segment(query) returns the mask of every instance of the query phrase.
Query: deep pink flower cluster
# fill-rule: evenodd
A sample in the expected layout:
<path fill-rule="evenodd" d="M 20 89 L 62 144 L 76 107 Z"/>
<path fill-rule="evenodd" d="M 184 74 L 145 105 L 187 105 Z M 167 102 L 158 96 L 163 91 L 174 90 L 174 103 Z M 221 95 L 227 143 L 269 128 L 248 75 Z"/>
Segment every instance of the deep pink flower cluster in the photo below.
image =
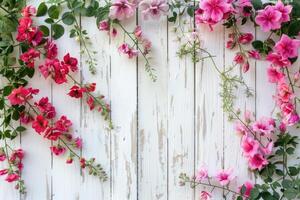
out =
<path fill-rule="evenodd" d="M 2 162 L 6 160 L 9 163 L 8 168 L 2 169 L 0 171 L 0 176 L 2 176 L 6 175 L 5 181 L 12 183 L 11 182 L 19 181 L 20 180 L 20 176 L 23 168 L 23 165 L 22 161 L 24 157 L 24 152 L 22 149 L 10 150 L 12 151 L 10 155 L 9 154 L 8 149 L 2 148 L 0 148 L 0 162 Z"/>
<path fill-rule="evenodd" d="M 209 176 L 207 167 L 203 166 L 196 172 L 194 179 L 196 183 L 203 183 L 206 181 L 210 184 L 215 181 L 218 184 L 223 187 L 229 187 L 229 185 L 235 178 L 234 173 L 233 175 L 233 170 L 232 168 L 219 170 L 214 176 Z M 244 185 L 246 190 L 244 194 L 245 197 L 249 197 L 251 191 L 253 187 L 253 185 L 250 181 L 246 181 L 243 185 L 243 187 Z M 212 198 L 212 194 L 209 192 L 205 191 L 201 191 L 200 194 L 200 199 L 203 200 L 208 200 Z M 237 192 L 240 192 L 242 186 L 241 186 L 237 188 Z"/>
<path fill-rule="evenodd" d="M 267 156 L 271 154 L 273 147 L 272 136 L 275 131 L 276 125 L 275 120 L 271 118 L 263 117 L 255 122 L 252 115 L 249 111 L 246 111 L 244 115 L 244 121 L 236 123 L 236 130 L 238 134 L 242 136 L 241 146 L 243 153 L 243 155 L 247 158 L 248 162 L 249 168 L 253 170 L 260 170 L 264 168 L 268 163 Z"/>

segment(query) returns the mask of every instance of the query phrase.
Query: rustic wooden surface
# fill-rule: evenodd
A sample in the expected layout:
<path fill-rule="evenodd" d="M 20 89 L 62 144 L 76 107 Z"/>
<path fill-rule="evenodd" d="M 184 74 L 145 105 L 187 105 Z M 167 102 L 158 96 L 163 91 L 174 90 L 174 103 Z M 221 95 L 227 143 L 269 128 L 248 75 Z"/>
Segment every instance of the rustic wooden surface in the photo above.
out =
<path fill-rule="evenodd" d="M 117 128 L 110 132 L 105 129 L 105 125 L 99 113 L 91 112 L 84 104 L 65 95 L 70 85 L 58 86 L 46 80 L 38 73 L 31 82 L 32 86 L 41 89 L 41 95 L 48 95 L 56 107 L 58 114 L 67 114 L 74 123 L 74 132 L 82 137 L 85 145 L 82 151 L 83 155 L 89 157 L 93 156 L 102 163 L 109 176 L 109 180 L 101 184 L 96 178 L 80 173 L 78 164 L 70 166 L 65 164 L 65 159 L 53 157 L 48 149 L 50 144 L 30 129 L 16 141 L 15 145 L 24 148 L 27 156 L 24 161 L 24 171 L 23 176 L 26 182 L 28 193 L 23 199 L 32 200 L 130 200 L 196 200 L 200 191 L 178 186 L 178 176 L 181 171 L 192 175 L 202 164 L 208 165 L 210 174 L 219 169 L 233 167 L 238 178 L 236 182 L 237 185 L 248 179 L 255 180 L 248 171 L 239 147 L 240 138 L 236 136 L 232 124 L 228 122 L 221 106 L 220 91 L 220 80 L 208 59 L 193 65 L 189 57 L 181 59 L 177 57 L 176 52 L 180 44 L 176 41 L 176 37 L 165 17 L 159 21 L 143 21 L 139 15 L 135 20 L 124 23 L 127 28 L 134 28 L 136 24 L 141 25 L 146 35 L 153 43 L 153 57 L 152 61 L 158 74 L 158 79 L 156 83 L 151 82 L 144 70 L 144 64 L 142 59 L 130 60 L 116 51 L 118 46 L 122 41 L 123 35 L 112 40 L 104 33 L 99 32 L 93 19 L 81 18 L 81 24 L 90 34 L 92 44 L 91 48 L 97 51 L 97 75 L 93 76 L 89 72 L 85 64 L 85 57 L 81 57 L 81 73 L 76 76 L 78 80 L 96 82 L 99 91 L 107 96 L 112 106 L 112 118 Z M 256 111 L 256 116 L 269 115 L 273 107 L 269 102 L 272 98 L 273 88 L 266 80 L 266 69 L 268 65 L 264 62 L 251 62 L 251 69 L 247 75 L 246 81 L 257 94 L 254 98 L 247 99 L 241 94 L 236 104 L 243 110 L 248 109 Z M 214 32 L 210 32 L 209 28 L 204 25 L 199 28 L 203 46 L 216 57 L 216 63 L 221 68 L 230 65 L 235 52 L 225 49 L 225 42 L 228 32 L 221 26 L 216 26 Z M 60 56 L 69 51 L 74 56 L 80 57 L 80 45 L 66 34 L 58 42 Z M 20 199 L 19 194 L 8 184 L 1 180 L 0 185 L 0 199 L 11 200 Z M 266 37 L 262 33 L 250 26 L 245 27 L 245 31 L 252 32 L 259 38 Z M 216 191 L 215 199 L 222 199 L 222 191 Z M 39 1 L 31 0 L 32 4 L 37 5 Z"/>

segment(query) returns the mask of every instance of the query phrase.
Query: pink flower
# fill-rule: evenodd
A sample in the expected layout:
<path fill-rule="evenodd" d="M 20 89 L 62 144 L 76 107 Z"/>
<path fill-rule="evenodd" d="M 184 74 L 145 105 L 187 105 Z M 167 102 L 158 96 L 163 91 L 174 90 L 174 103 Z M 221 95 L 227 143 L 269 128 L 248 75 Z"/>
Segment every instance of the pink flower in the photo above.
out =
<path fill-rule="evenodd" d="M 22 86 L 21 86 L 18 88 L 13 90 L 9 96 L 8 95 L 8 100 L 9 100 L 11 105 L 18 105 L 22 104 L 28 100 L 32 98 L 32 94 L 33 94 L 30 89 L 27 89 Z"/>
<path fill-rule="evenodd" d="M 208 21 L 212 21 L 216 23 L 221 21 L 224 17 L 226 13 L 231 11 L 231 4 L 224 0 L 202 0 L 199 5 L 199 8 L 203 10 L 203 20 Z"/>
<path fill-rule="evenodd" d="M 121 21 L 125 19 L 129 18 L 134 15 L 135 10 L 136 6 L 135 4 L 130 2 L 127 0 L 115 0 L 115 1 L 110 8 L 110 10 L 109 17 L 113 19 L 117 19 Z"/>
<path fill-rule="evenodd" d="M 280 103 L 283 102 L 288 103 L 294 96 L 293 92 L 289 85 L 283 80 L 284 81 L 280 81 L 277 86 L 277 100 L 281 101 L 280 102 Z"/>
<path fill-rule="evenodd" d="M 4 170 L 0 170 L 0 176 L 4 175 L 8 173 L 8 169 L 2 169 Z"/>
<path fill-rule="evenodd" d="M 58 59 L 54 59 L 52 60 L 46 59 L 45 64 L 39 66 L 39 69 L 43 76 L 46 78 L 50 75 L 57 84 L 61 84 L 67 82 L 67 74 L 69 73 L 69 69 L 67 65 L 61 65 L 61 64 Z"/>
<path fill-rule="evenodd" d="M 95 101 L 93 97 L 89 96 L 87 100 L 87 103 L 91 111 L 92 110 L 95 108 Z"/>
<path fill-rule="evenodd" d="M 234 58 L 234 61 L 238 64 L 243 64 L 245 61 L 244 55 L 243 55 L 239 53 L 238 52 Z"/>
<path fill-rule="evenodd" d="M 278 68 L 271 66 L 267 69 L 267 73 L 269 82 L 274 83 L 280 82 L 285 76 Z"/>
<path fill-rule="evenodd" d="M 24 7 L 21 12 L 22 16 L 24 17 L 28 17 L 35 16 L 36 12 L 36 8 L 32 6 L 29 5 L 29 6 Z"/>
<path fill-rule="evenodd" d="M 66 65 L 66 67 L 70 68 L 70 70 L 74 72 L 78 70 L 78 61 L 75 57 L 71 57 L 69 53 L 68 53 L 64 56 L 62 64 L 65 65 Z"/>
<path fill-rule="evenodd" d="M 125 43 L 123 44 L 118 48 L 119 52 L 124 53 L 122 54 L 127 54 L 128 58 L 130 58 L 130 59 L 137 56 L 138 55 L 138 51 L 133 49 L 134 48 L 129 47 L 129 45 Z"/>
<path fill-rule="evenodd" d="M 267 60 L 271 62 L 272 62 L 273 65 L 281 67 L 287 67 L 291 65 L 290 59 L 289 61 L 288 59 L 283 57 L 277 53 L 273 52 L 272 52 L 267 55 L 266 60 Z"/>
<path fill-rule="evenodd" d="M 274 145 L 275 144 L 271 141 L 272 142 L 267 142 L 269 143 L 265 146 L 267 147 L 262 148 L 262 152 L 266 155 L 270 155 L 272 152 Z"/>
<path fill-rule="evenodd" d="M 142 31 L 141 26 L 136 26 L 135 31 L 134 29 L 134 33 L 135 37 L 139 40 L 142 39 Z"/>
<path fill-rule="evenodd" d="M 249 197 L 252 189 L 253 189 L 254 186 L 253 185 L 250 181 L 246 181 L 243 185 L 239 187 L 239 191 L 240 193 L 243 186 L 244 186 L 246 190 L 245 189 L 244 195 L 245 197 Z"/>
<path fill-rule="evenodd" d="M 292 10 L 292 6 L 290 5 L 286 5 L 286 6 L 281 2 L 283 1 L 279 0 L 278 1 L 274 7 L 275 9 L 281 13 L 281 20 L 280 18 L 281 23 L 290 21 L 290 16 L 289 16 Z"/>
<path fill-rule="evenodd" d="M 247 60 L 247 62 L 243 64 L 242 69 L 243 73 L 246 73 L 250 68 L 249 62 Z"/>
<path fill-rule="evenodd" d="M 245 135 L 242 139 L 241 145 L 243 152 L 243 154 L 247 157 L 251 157 L 253 156 L 258 152 L 259 148 L 260 145 L 259 145 L 258 141 L 257 141 L 252 138 Z"/>
<path fill-rule="evenodd" d="M 51 152 L 55 154 L 57 156 L 63 155 L 66 151 L 67 150 L 63 147 L 59 145 L 57 146 L 51 146 L 50 148 Z"/>
<path fill-rule="evenodd" d="M 259 154 L 256 154 L 252 157 L 249 158 L 248 163 L 251 170 L 256 170 L 256 169 L 260 170 L 265 167 L 268 163 L 268 161 L 262 156 L 264 155 L 262 155 L 258 153 Z"/>
<path fill-rule="evenodd" d="M 270 118 L 268 118 L 264 117 L 260 119 L 253 123 L 252 128 L 254 132 L 260 133 L 260 134 L 269 136 L 274 130 L 275 124 L 274 120 Z"/>
<path fill-rule="evenodd" d="M 44 47 L 44 48 L 46 52 L 46 57 L 49 59 L 55 59 L 57 57 L 58 53 L 58 49 L 56 44 L 51 40 L 47 40 L 47 42 L 45 46 Z"/>
<path fill-rule="evenodd" d="M 72 157 L 68 157 L 66 161 L 67 164 L 72 164 L 73 162 L 73 158 Z"/>
<path fill-rule="evenodd" d="M 200 181 L 204 180 L 208 178 L 208 172 L 207 167 L 206 169 L 203 165 L 197 172 L 195 178 L 195 180 L 198 182 L 202 182 Z"/>
<path fill-rule="evenodd" d="M 240 135 L 246 135 L 248 131 L 248 130 L 245 125 L 244 125 L 241 123 L 236 123 L 235 127 L 235 131 Z"/>
<path fill-rule="evenodd" d="M 8 174 L 5 180 L 8 182 L 12 182 L 16 181 L 21 177 L 19 175 L 15 173 L 10 173 L 12 174 Z"/>
<path fill-rule="evenodd" d="M 201 191 L 200 196 L 200 200 L 211 200 L 212 196 L 211 193 L 205 191 Z"/>
<path fill-rule="evenodd" d="M 77 86 L 78 85 L 73 85 L 75 86 L 71 86 L 73 87 L 71 88 L 69 93 L 67 94 L 70 96 L 76 98 L 82 98 L 83 94 L 83 89 Z"/>
<path fill-rule="evenodd" d="M 68 132 L 70 127 L 72 126 L 72 122 L 68 119 L 67 118 L 67 117 L 63 115 L 55 124 L 55 129 L 63 132 Z"/>
<path fill-rule="evenodd" d="M 222 186 L 224 186 L 228 184 L 229 184 L 230 181 L 234 179 L 234 176 L 232 175 L 233 171 L 233 169 L 230 169 L 226 170 L 221 170 L 217 173 L 216 178 Z"/>
<path fill-rule="evenodd" d="M 258 11 L 258 14 L 255 20 L 258 25 L 260 25 L 260 26 L 264 32 L 268 32 L 267 31 L 279 29 L 281 26 L 281 18 L 282 16 L 281 12 L 280 12 L 273 7 L 272 6 L 268 6 L 263 10 Z"/>
<path fill-rule="evenodd" d="M 18 158 L 20 160 L 22 160 L 24 157 L 24 151 L 21 149 L 16 149 L 18 150 L 14 150 L 10 158 L 10 161 L 13 162 Z"/>
<path fill-rule="evenodd" d="M 74 146 L 79 149 L 82 148 L 82 139 L 78 137 L 76 139 L 75 137 Z"/>
<path fill-rule="evenodd" d="M 26 52 L 20 55 L 20 60 L 21 60 L 30 68 L 34 68 L 34 62 L 35 60 L 33 59 L 41 57 L 40 56 L 40 52 L 32 48 L 30 49 Z"/>
<path fill-rule="evenodd" d="M 33 121 L 34 119 L 30 114 L 23 112 L 20 114 L 20 122 L 23 124 L 27 124 Z"/>
<path fill-rule="evenodd" d="M 258 51 L 256 50 L 252 50 L 248 51 L 248 53 L 249 57 L 254 59 L 259 60 L 261 57 Z"/>
<path fill-rule="evenodd" d="M 109 22 L 105 20 L 106 21 L 101 21 L 99 24 L 99 30 L 102 31 L 109 31 L 110 30 L 110 26 Z"/>
<path fill-rule="evenodd" d="M 38 115 L 35 120 L 32 124 L 32 128 L 38 133 L 40 134 L 41 133 L 45 131 L 48 126 L 48 122 L 49 123 L 42 115 Z"/>
<path fill-rule="evenodd" d="M 239 43 L 243 44 L 247 44 L 251 42 L 253 39 L 254 38 L 252 33 L 244 33 L 246 34 L 242 34 L 238 39 Z"/>
<path fill-rule="evenodd" d="M 154 19 L 159 19 L 161 15 L 163 15 L 167 14 L 168 9 L 168 5 L 166 1 L 164 0 L 144 0 L 140 2 L 139 7 L 141 8 L 141 12 L 144 19 L 146 20 L 150 17 Z"/>
<path fill-rule="evenodd" d="M 49 102 L 48 97 L 44 97 L 42 98 L 37 102 L 35 102 L 35 104 L 43 115 L 48 119 L 51 119 L 55 117 L 56 115 L 56 111 L 53 105 Z"/>
<path fill-rule="evenodd" d="M 300 46 L 300 40 L 294 39 L 289 38 L 287 35 L 283 34 L 280 40 L 276 43 L 275 48 L 276 52 L 280 54 L 283 58 L 293 58 L 298 56 L 298 50 Z"/>
<path fill-rule="evenodd" d="M 286 128 L 287 128 L 285 123 L 281 122 L 279 126 L 279 129 L 281 133 L 285 133 L 286 132 Z"/>
<path fill-rule="evenodd" d="M 1 153 L 0 156 L 0 162 L 3 162 L 6 158 L 6 157 L 5 153 Z"/>
<path fill-rule="evenodd" d="M 237 3 L 239 9 L 239 13 L 243 15 L 241 16 L 249 17 L 251 15 L 251 11 L 253 7 L 251 1 L 252 0 L 238 0 Z"/>

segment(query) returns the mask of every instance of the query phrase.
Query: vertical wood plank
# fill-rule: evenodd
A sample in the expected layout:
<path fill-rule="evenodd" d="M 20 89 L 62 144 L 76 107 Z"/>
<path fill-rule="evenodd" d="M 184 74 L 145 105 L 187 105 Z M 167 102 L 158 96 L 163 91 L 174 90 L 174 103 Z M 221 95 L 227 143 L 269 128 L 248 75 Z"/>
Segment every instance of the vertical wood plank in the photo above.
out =
<path fill-rule="evenodd" d="M 111 177 L 112 182 L 111 187 L 111 199 L 115 200 L 124 199 L 128 199 L 133 200 L 137 199 L 137 62 L 133 59 L 129 60 L 126 56 L 119 53 L 117 49 L 123 41 L 122 31 L 119 28 L 119 36 L 112 41 L 111 50 L 112 59 L 111 60 L 111 84 L 112 118 L 117 129 L 112 133 L 111 148 Z M 123 25 L 130 30 L 134 29 L 136 22 L 133 18 L 129 20 L 131 21 Z"/>
<path fill-rule="evenodd" d="M 47 199 L 51 199 L 52 191 L 52 158 L 51 153 L 49 148 L 50 142 L 46 140 L 39 135 L 29 126 L 28 129 L 22 136 L 22 147 L 25 151 L 24 165 L 24 169 L 22 175 L 26 185 L 27 189 L 27 194 L 24 199 L 32 200 Z M 37 100 L 41 97 L 48 96 L 51 101 L 52 95 L 51 80 L 44 81 L 46 80 L 41 75 L 36 66 L 36 70 L 34 78 L 30 82 L 31 87 L 40 89 L 40 93 L 35 99 Z M 39 6 L 40 1 L 31 0 L 27 2 L 28 5 Z M 36 23 L 39 23 L 40 18 L 36 18 Z M 39 62 L 35 65 L 38 66 Z M 37 191 L 37 187 L 39 190 Z"/>
<path fill-rule="evenodd" d="M 52 193 L 53 197 L 53 200 L 68 199 L 77 199 L 79 195 L 78 193 L 80 184 L 80 168 L 78 162 L 73 162 L 73 164 L 66 164 L 66 159 L 70 155 L 66 154 L 63 156 L 57 156 L 53 155 L 52 179 L 53 181 L 52 185 L 53 189 Z M 75 137 L 80 135 L 80 129 L 81 105 L 79 100 L 70 97 L 66 94 L 70 91 L 69 90 L 73 85 L 73 81 L 69 79 L 67 84 L 59 85 L 53 82 L 52 87 L 52 101 L 57 110 L 57 117 L 64 115 L 72 121 L 72 125 L 71 134 Z M 72 26 L 65 26 L 65 34 L 58 40 L 56 42 L 58 49 L 58 56 L 61 60 L 68 52 L 72 57 L 76 57 L 80 63 L 80 44 L 73 38 L 69 38 L 69 32 Z M 80 80 L 80 72 L 74 73 L 70 72 L 75 79 Z"/>
<path fill-rule="evenodd" d="M 82 153 L 83 157 L 90 158 L 95 157 L 97 163 L 100 163 L 110 177 L 110 153 L 111 149 L 110 142 L 111 134 L 119 134 L 117 133 L 111 133 L 107 128 L 107 123 L 96 110 L 90 111 L 86 103 L 86 99 L 83 99 L 82 115 L 81 116 L 81 134 L 84 146 Z M 84 57 L 82 63 L 82 69 L 83 83 L 90 83 L 95 82 L 97 86 L 96 94 L 100 93 L 106 96 L 105 99 L 109 101 L 110 73 L 110 63 L 109 38 L 106 32 L 100 32 L 97 27 L 94 19 L 90 19 L 82 17 L 82 26 L 88 33 L 92 43 L 89 47 L 91 51 L 97 51 L 95 57 L 97 60 L 97 71 L 95 75 L 91 75 Z M 103 183 L 97 178 L 84 173 L 80 189 L 80 199 L 110 199 L 110 191 L 111 179 L 109 179 Z"/>
<path fill-rule="evenodd" d="M 209 170 L 209 175 L 214 175 L 218 170 L 222 169 L 224 162 L 223 147 L 224 137 L 223 133 L 224 129 L 223 116 L 222 101 L 219 96 L 220 90 L 220 79 L 209 57 L 196 65 L 196 83 L 195 87 L 196 95 L 196 139 L 196 169 L 200 167 L 201 165 L 206 164 Z M 208 26 L 201 25 L 200 30 L 200 35 L 202 42 L 203 40 L 202 46 L 214 56 L 218 58 L 214 58 L 217 66 L 222 70 L 224 63 L 224 31 L 222 25 L 215 26 L 213 32 L 210 31 Z M 214 190 L 214 199 L 222 199 L 222 191 L 218 190 Z M 197 193 L 196 196 L 200 196 Z"/>
<path fill-rule="evenodd" d="M 192 189 L 188 187 L 183 187 L 179 185 L 179 175 L 182 171 L 188 174 L 193 174 L 195 169 L 194 164 L 195 160 L 194 158 L 195 137 L 194 121 L 195 109 L 194 105 L 195 95 L 194 87 L 195 89 L 194 74 L 195 65 L 192 61 L 191 55 L 181 58 L 178 57 L 177 53 L 181 45 L 185 43 L 189 37 L 188 32 L 191 27 L 186 26 L 186 34 L 182 41 L 177 41 L 177 34 L 173 32 L 173 24 L 170 26 L 168 42 L 168 64 L 169 68 L 168 97 L 168 153 L 168 160 L 169 164 L 168 168 L 169 180 L 168 182 L 169 186 L 169 199 L 194 199 L 194 193 Z"/>
<path fill-rule="evenodd" d="M 236 133 L 235 129 L 235 125 L 232 121 L 228 121 L 228 115 L 229 114 L 225 113 L 224 124 L 224 156 L 225 160 L 224 167 L 225 169 L 232 168 L 234 169 L 234 175 L 238 177 L 233 183 L 233 186 L 237 186 L 241 185 L 246 181 L 250 181 L 254 183 L 254 177 L 252 173 L 248 170 L 248 165 L 247 161 L 242 154 L 240 145 L 241 137 Z M 254 113 L 255 111 L 255 96 L 247 98 L 246 96 L 245 89 L 242 85 L 235 93 L 236 99 L 234 103 L 234 109 L 240 109 L 242 113 L 241 117 L 243 120 L 244 112 L 248 110 Z M 256 62 L 252 59 L 250 59 L 250 68 L 247 73 L 243 74 L 242 69 L 237 65 L 230 75 L 235 75 L 242 76 L 246 84 L 253 90 L 253 94 L 255 95 L 255 78 Z M 228 67 L 235 65 L 233 60 L 238 50 L 237 46 L 235 50 L 225 49 L 225 68 L 230 68 Z M 249 23 L 245 26 L 241 28 L 242 33 L 251 33 L 255 36 L 255 28 Z M 228 39 L 228 34 L 232 33 L 232 29 L 226 29 L 225 36 L 225 43 Z M 241 45 L 245 50 L 252 49 L 251 45 Z"/>
<path fill-rule="evenodd" d="M 150 39 L 152 43 L 151 59 L 150 61 L 151 65 L 155 67 L 158 78 L 156 82 L 152 82 L 148 74 L 145 70 L 145 64 L 144 59 L 140 56 L 138 63 L 138 138 L 139 142 L 138 147 L 138 155 L 139 160 L 138 167 L 138 185 L 138 189 L 139 199 L 148 200 L 160 199 L 161 200 L 168 199 L 168 192 L 167 188 L 168 180 L 167 137 L 168 132 L 167 117 L 168 85 L 167 43 L 167 22 L 165 17 L 163 17 L 159 20 L 144 20 L 140 16 L 139 23 L 142 28 L 144 36 L 145 37 Z"/>

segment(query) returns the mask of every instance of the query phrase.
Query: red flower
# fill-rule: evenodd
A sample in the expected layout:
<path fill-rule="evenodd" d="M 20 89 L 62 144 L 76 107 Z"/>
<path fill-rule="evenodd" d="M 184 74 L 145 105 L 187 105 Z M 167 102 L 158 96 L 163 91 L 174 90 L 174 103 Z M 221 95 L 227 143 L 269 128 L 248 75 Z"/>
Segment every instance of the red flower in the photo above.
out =
<path fill-rule="evenodd" d="M 57 146 L 51 146 L 50 148 L 51 152 L 55 154 L 57 156 L 63 155 L 65 153 L 66 149 L 63 147 L 59 145 Z"/>
<path fill-rule="evenodd" d="M 73 162 L 73 158 L 72 157 L 68 157 L 66 161 L 67 164 L 72 164 Z"/>
<path fill-rule="evenodd" d="M 1 162 L 5 160 L 6 159 L 6 155 L 4 153 L 0 155 L 0 160 Z"/>
<path fill-rule="evenodd" d="M 20 177 L 18 174 L 14 173 L 10 174 L 8 174 L 5 180 L 8 182 L 13 182 L 19 179 Z"/>
<path fill-rule="evenodd" d="M 73 85 L 75 86 L 71 86 L 73 87 L 71 88 L 69 93 L 67 94 L 70 96 L 76 98 L 82 98 L 83 94 L 83 89 L 77 86 L 78 85 Z"/>
<path fill-rule="evenodd" d="M 83 88 L 81 88 L 85 91 L 83 92 L 94 92 L 96 88 L 96 83 L 92 83 L 90 84 L 85 84 Z"/>
<path fill-rule="evenodd" d="M 19 25 L 17 29 L 17 33 L 18 31 L 16 38 L 17 41 L 22 42 L 29 39 L 29 37 L 31 34 L 33 30 L 31 29 L 32 23 L 32 19 L 28 17 L 24 17 L 19 20 Z"/>
<path fill-rule="evenodd" d="M 54 129 L 54 128 L 49 127 L 49 128 L 46 129 L 44 136 L 44 138 L 46 138 L 50 140 L 55 141 L 62 135 L 62 132 Z"/>
<path fill-rule="evenodd" d="M 70 120 L 68 120 L 66 116 L 62 116 L 55 124 L 55 130 L 58 130 L 64 132 L 68 132 L 70 127 L 71 127 L 72 123 Z"/>
<path fill-rule="evenodd" d="M 35 120 L 32 124 L 32 128 L 35 129 L 36 132 L 40 134 L 41 133 L 45 131 L 48 126 L 48 122 L 42 115 L 38 115 Z"/>
<path fill-rule="evenodd" d="M 77 137 L 76 139 L 75 137 L 74 146 L 79 149 L 82 148 L 82 139 Z"/>
<path fill-rule="evenodd" d="M 0 176 L 4 175 L 8 173 L 8 169 L 2 169 L 4 170 L 0 170 Z"/>
<path fill-rule="evenodd" d="M 55 109 L 51 103 L 49 103 L 48 97 L 44 97 L 40 99 L 39 102 L 35 102 L 35 104 L 47 119 L 51 119 L 55 117 L 56 116 L 56 112 Z"/>
<path fill-rule="evenodd" d="M 47 40 L 47 42 L 45 46 L 44 47 L 44 48 L 46 52 L 46 57 L 49 59 L 54 59 L 56 58 L 58 54 L 58 50 L 57 46 L 53 41 L 49 40 Z"/>
<path fill-rule="evenodd" d="M 247 44 L 251 42 L 253 39 L 253 34 L 251 33 L 244 33 L 246 34 L 242 34 L 238 39 L 239 43 L 243 44 Z"/>
<path fill-rule="evenodd" d="M 94 99 L 92 96 L 89 96 L 87 100 L 87 103 L 91 111 L 92 110 L 95 108 L 95 104 Z"/>
<path fill-rule="evenodd" d="M 35 90 L 30 89 L 32 88 L 27 89 L 22 86 L 21 86 L 18 88 L 13 90 L 9 96 L 8 95 L 8 100 L 9 100 L 11 105 L 17 105 L 22 104 L 26 101 L 32 98 L 32 94 L 36 94 L 38 92 Z"/>
<path fill-rule="evenodd" d="M 33 68 L 34 68 L 34 59 L 40 57 L 40 52 L 32 48 L 30 49 L 26 52 L 20 55 L 20 60 L 22 60 L 28 67 Z"/>
<path fill-rule="evenodd" d="M 84 169 L 86 166 L 86 160 L 84 158 L 80 158 L 80 167 Z"/>
<path fill-rule="evenodd" d="M 15 162 L 17 158 L 18 159 L 21 161 L 24 157 L 24 151 L 22 149 L 18 149 L 14 151 L 13 152 L 10 158 L 11 163 L 12 162 Z"/>
<path fill-rule="evenodd" d="M 23 112 L 20 114 L 20 122 L 23 124 L 27 124 L 33 121 L 34 120 L 32 116 L 30 114 Z"/>
<path fill-rule="evenodd" d="M 63 63 L 64 64 L 68 66 L 71 70 L 72 71 L 74 72 L 78 70 L 78 62 L 76 58 L 70 56 L 69 52 L 68 54 L 65 55 L 63 59 L 64 60 Z"/>
<path fill-rule="evenodd" d="M 44 65 L 39 66 L 39 70 L 46 79 L 50 74 L 51 76 L 57 84 L 61 84 L 67 82 L 67 80 L 66 76 L 69 72 L 69 68 L 64 65 L 61 65 L 58 59 L 54 59 L 52 60 L 46 59 L 46 61 Z"/>
<path fill-rule="evenodd" d="M 35 16 L 36 12 L 36 8 L 32 6 L 27 6 L 23 8 L 21 12 L 23 17 L 28 17 Z"/>

